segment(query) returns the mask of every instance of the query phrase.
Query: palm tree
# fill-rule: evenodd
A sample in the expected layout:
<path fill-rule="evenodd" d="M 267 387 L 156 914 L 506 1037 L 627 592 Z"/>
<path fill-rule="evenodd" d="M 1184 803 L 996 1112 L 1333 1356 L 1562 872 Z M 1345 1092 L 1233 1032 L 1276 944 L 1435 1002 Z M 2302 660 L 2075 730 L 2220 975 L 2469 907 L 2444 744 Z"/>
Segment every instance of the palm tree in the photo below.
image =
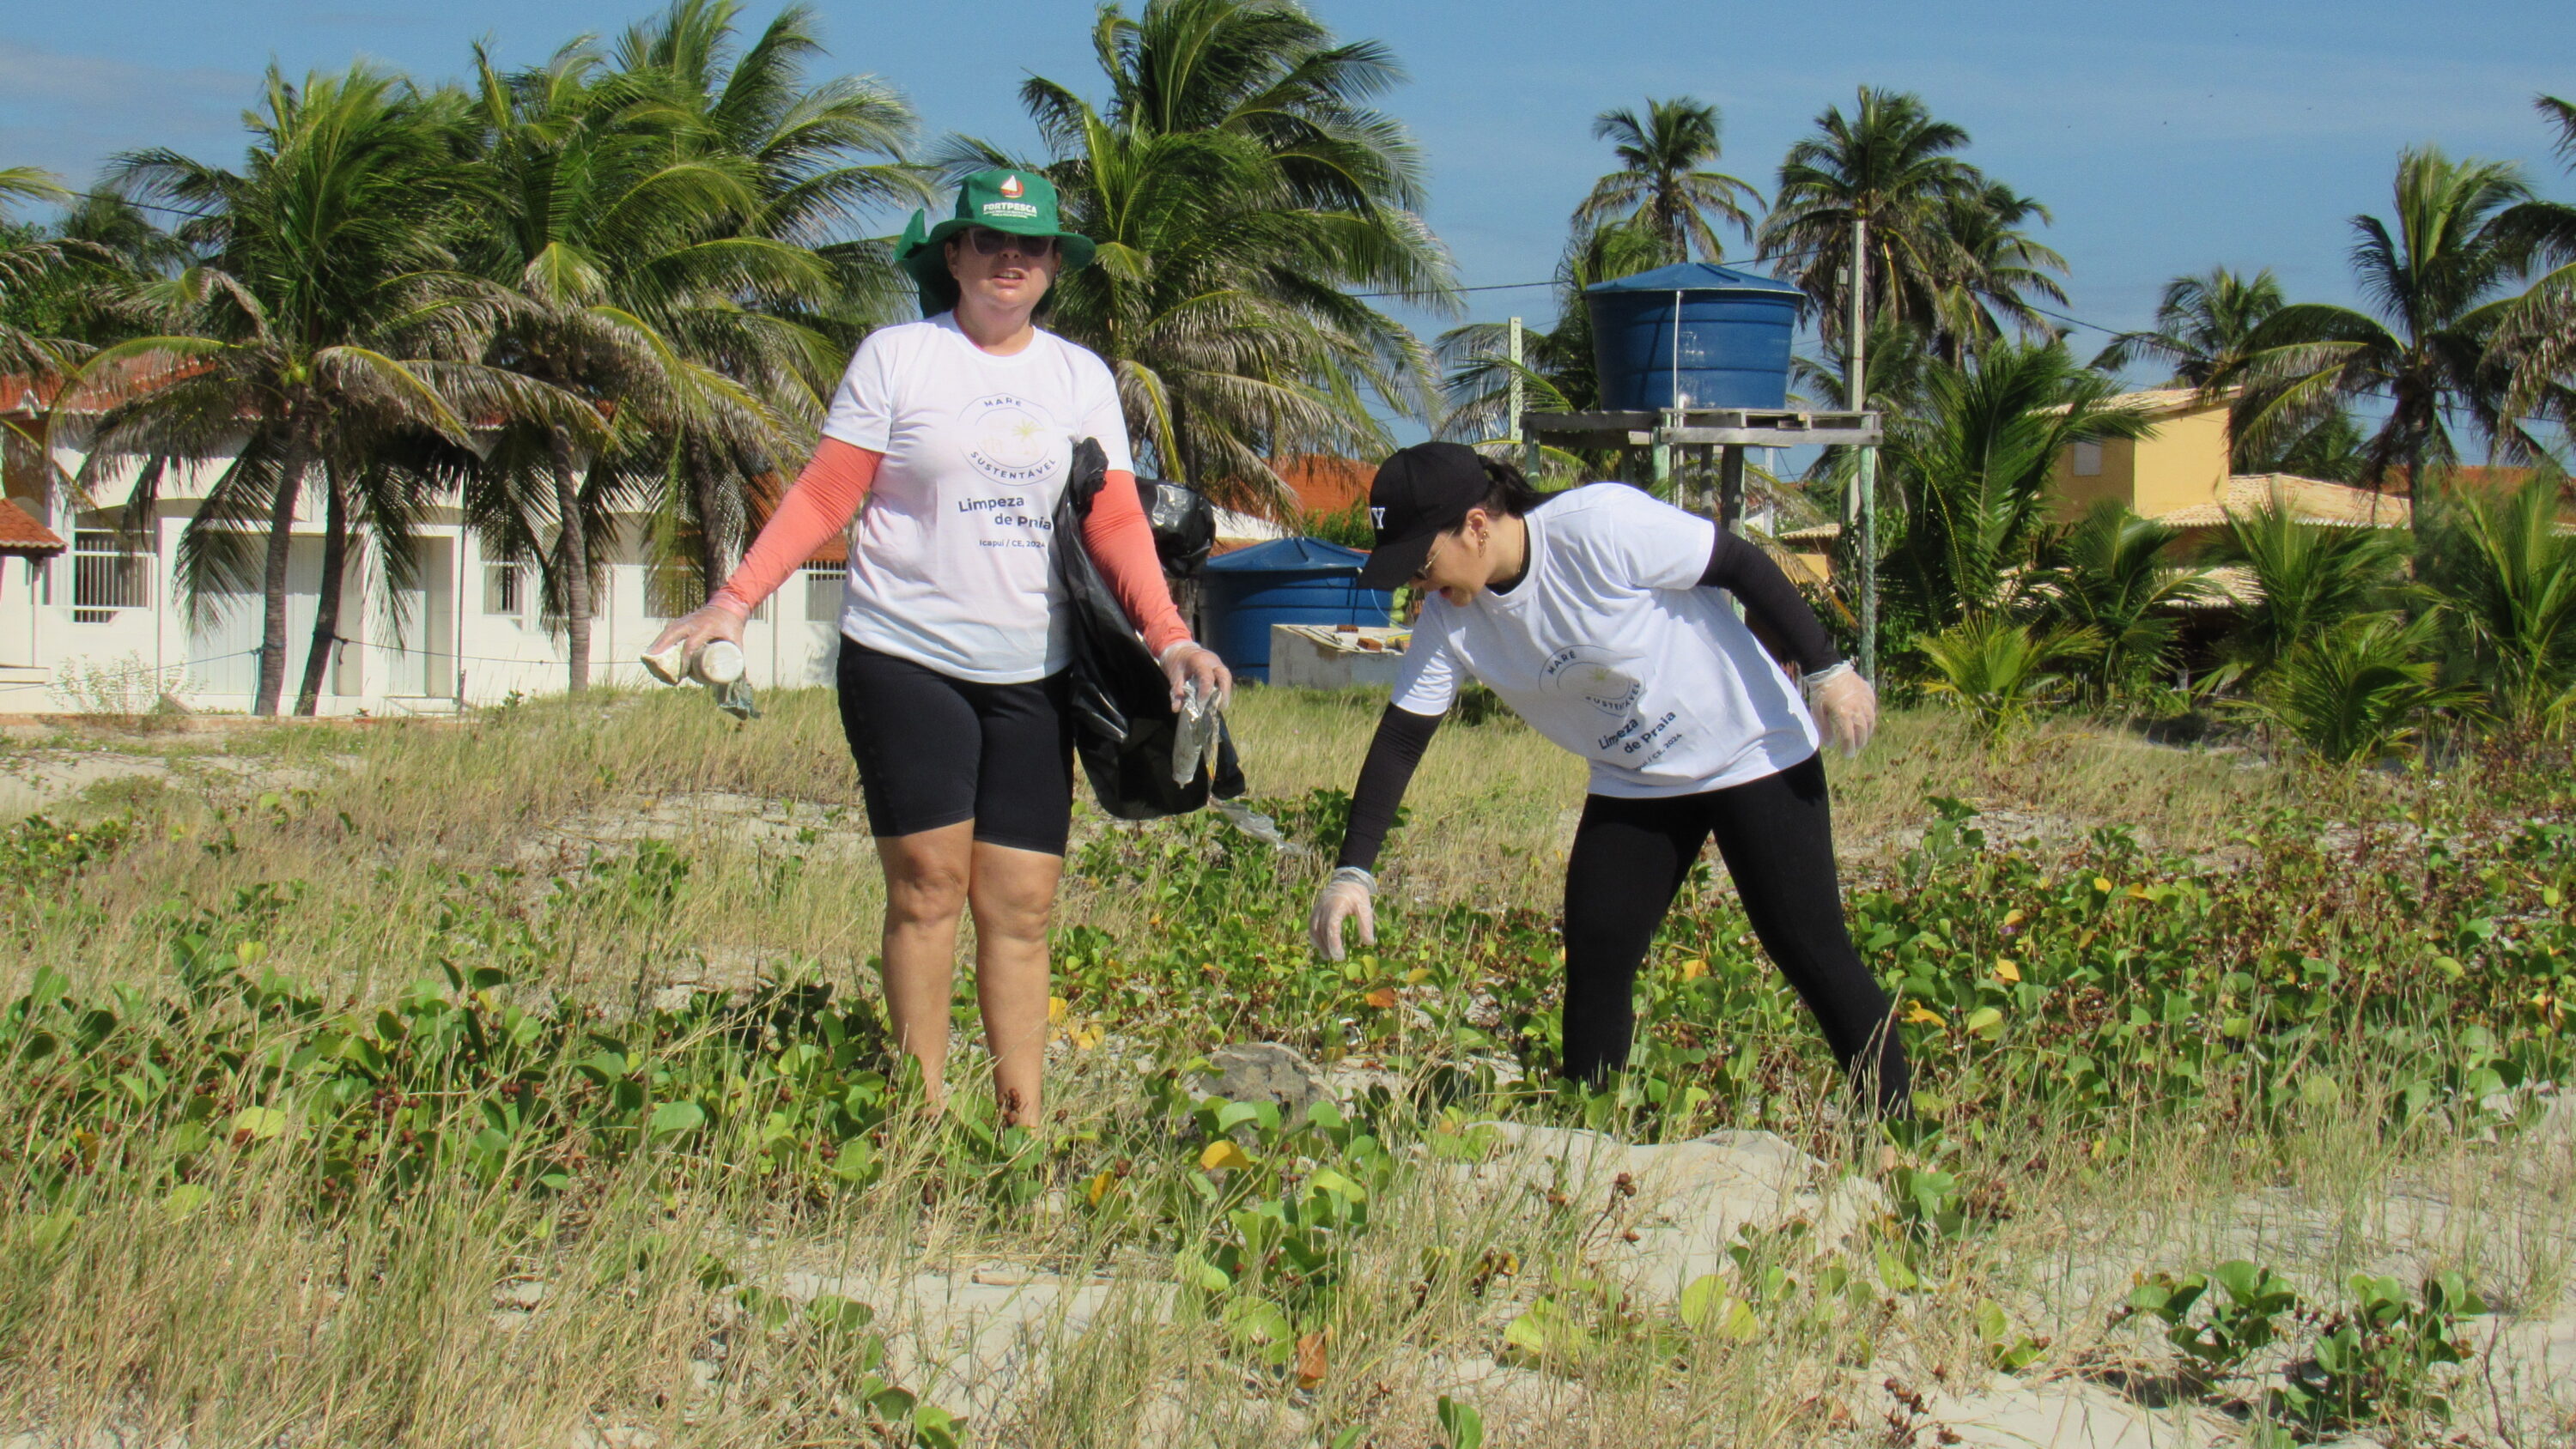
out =
<path fill-rule="evenodd" d="M 1831 106 L 1816 119 L 1817 134 L 1794 143 L 1780 167 L 1773 208 L 1760 230 L 1759 256 L 1782 265 L 1811 300 L 1820 336 L 1836 347 L 1848 327 L 1854 222 L 1867 223 L 1866 279 L 1870 314 L 1904 317 L 1929 333 L 1940 325 L 1939 298 L 1947 280 L 1959 276 L 1958 245 L 1952 236 L 1953 204 L 1975 199 L 1985 191 L 1984 177 L 1955 154 L 1970 143 L 1964 128 L 1933 118 L 1919 96 L 1860 87 L 1852 113 Z"/>
<path fill-rule="evenodd" d="M 1884 449 L 1888 480 L 1899 492 L 1898 534 L 1882 561 L 1892 614 L 1914 619 L 1916 630 L 1937 630 L 1965 616 L 2001 607 L 2031 581 L 2024 574 L 2047 517 L 2047 486 L 2057 459 L 2074 442 L 2143 436 L 2152 426 L 2139 412 L 2113 404 L 2117 383 L 2074 362 L 2061 343 L 2025 344 L 1999 340 L 1963 364 L 1933 363 L 1925 370 L 1925 397 L 1920 413 L 1891 419 Z"/>
<path fill-rule="evenodd" d="M 1099 9 L 1092 41 L 1111 94 L 1101 109 L 1055 81 L 1032 78 L 1021 91 L 1054 159 L 1040 169 L 1057 185 L 1069 225 L 1098 242 L 1096 263 L 1063 278 L 1050 301 L 1049 327 L 1100 354 L 1112 367 L 1141 460 L 1228 501 L 1282 502 L 1283 488 L 1266 460 L 1294 452 L 1379 452 L 1392 445 L 1378 408 L 1427 417 L 1431 379 L 1428 353 L 1405 327 L 1354 293 L 1388 293 L 1434 309 L 1455 302 L 1447 257 L 1421 218 L 1423 160 L 1405 128 L 1367 104 L 1402 78 L 1394 58 L 1377 42 L 1341 42 L 1294 0 L 1150 0 L 1133 19 L 1114 3 Z M 988 144 L 961 137 L 944 150 L 950 172 L 1021 163 Z"/>
<path fill-rule="evenodd" d="M 2576 536 L 2559 530 L 2559 478 L 2545 473 L 2530 480 L 2510 500 L 2464 494 L 2451 521 L 2448 554 L 2430 582 L 2449 615 L 2463 623 L 2500 711 L 2518 728 L 2535 733 L 2565 724 L 2576 686 Z"/>
<path fill-rule="evenodd" d="M 2275 313 L 2246 341 L 2244 358 L 2216 380 L 2248 383 L 2262 398 L 2246 419 L 2242 437 L 2254 447 L 2335 400 L 2371 396 L 2389 404 L 2389 415 L 2370 441 L 2367 479 L 2376 487 L 2392 466 L 2403 465 L 2418 532 L 2429 523 L 2424 465 L 2458 459 L 2452 420 L 2463 415 L 2492 439 L 2505 430 L 2499 382 L 2488 366 L 2488 344 L 2513 301 L 2502 294 L 2529 256 L 2529 242 L 2507 215 L 2531 197 L 2518 169 L 2509 163 L 2449 159 L 2437 149 L 2422 147 L 2401 155 L 2394 187 L 2395 225 L 2365 214 L 2351 219 L 2357 238 L 2350 260 L 2376 315 L 2330 304 L 2293 304 Z"/>
<path fill-rule="evenodd" d="M 2528 201 L 2509 212 L 2504 222 L 2532 245 L 2535 261 L 2546 269 L 2514 304 L 2494 337 L 2494 347 L 2511 380 L 2503 412 L 2517 423 L 2508 442 L 2519 452 L 2542 453 L 2549 451 L 2517 424 L 2521 418 L 2539 418 L 2556 422 L 2562 439 L 2576 432 L 2576 205 Z M 2534 104 L 2557 134 L 2555 149 L 2572 174 L 2576 172 L 2576 102 L 2543 94 Z"/>
<path fill-rule="evenodd" d="M 2272 668 L 2300 642 L 2356 616 L 2385 610 L 2394 602 L 2403 550 L 2392 534 L 2375 528 L 2322 525 L 2301 520 L 2287 501 L 2276 493 L 2264 506 L 2243 512 L 2229 511 L 2227 533 L 2218 540 L 2212 561 L 2246 568 L 2258 597 L 2228 647 L 2257 674 Z"/>
<path fill-rule="evenodd" d="M 177 327 L 101 350 L 85 364 L 84 378 L 139 367 L 155 384 L 106 410 L 80 484 L 86 488 L 107 461 L 138 457 L 146 463 L 124 508 L 129 519 L 150 513 L 166 460 L 231 457 L 182 536 L 178 565 L 196 608 L 225 586 L 256 577 L 264 603 L 255 712 L 275 714 L 284 685 L 290 543 L 299 506 L 317 468 L 326 480 L 326 513 L 343 477 L 379 439 L 408 431 L 464 442 L 469 416 L 543 410 L 545 398 L 521 379 L 462 359 L 491 302 L 454 271 L 446 247 L 467 181 L 462 107 L 364 65 L 294 87 L 271 69 L 244 169 L 228 172 L 161 149 L 121 157 L 111 179 L 122 194 L 172 204 L 194 215 L 180 235 L 209 258 L 152 290 Z M 331 639 L 316 630 L 299 707 L 311 710 Z M 347 519 L 334 516 L 322 588 L 335 600 Z M 255 569 L 242 552 L 255 529 L 266 534 Z"/>
<path fill-rule="evenodd" d="M 2092 360 L 2093 368 L 2118 372 L 2143 359 L 2169 367 L 2166 386 L 2203 388 L 2240 369 L 2251 354 L 2248 344 L 2256 331 L 2282 309 L 2286 300 L 2276 275 L 2267 266 L 2249 277 L 2221 265 L 2201 274 L 2177 277 L 2166 283 L 2155 314 L 2153 331 L 2121 333 Z"/>
<path fill-rule="evenodd" d="M 2042 619 L 2062 629 L 2087 631 L 2097 642 L 2090 693 L 2104 704 L 2146 683 L 2164 663 L 2177 631 L 2174 609 L 2207 598 L 2213 592 L 2205 570 L 2172 565 L 2167 557 L 2181 530 L 2134 514 L 2116 499 L 2101 500 L 2072 526 L 2045 540 L 2038 550 L 2039 573 L 2034 591 Z"/>
<path fill-rule="evenodd" d="M 2258 429 L 2253 422 L 2269 400 L 2263 391 L 2222 381 L 2243 376 L 2255 334 L 2287 305 L 2280 283 L 2269 267 L 2248 276 L 2224 267 L 2169 280 L 2160 298 L 2153 330 L 2120 334 L 2094 358 L 2093 367 L 2116 372 L 2144 359 L 2169 367 L 2164 386 L 2206 390 L 2213 396 L 2231 393 L 2232 469 L 2242 473 L 2282 472 L 2331 481 L 2358 482 L 2365 471 L 2358 430 L 2339 401 L 2329 400 L 2313 406 L 2307 419 L 2282 417 L 2273 427 Z"/>
<path fill-rule="evenodd" d="M 1610 140 L 1623 169 L 1600 178 L 1574 214 L 1578 227 L 1595 228 L 1606 222 L 1623 221 L 1656 238 L 1670 261 L 1723 259 L 1724 249 L 1711 216 L 1751 238 L 1762 199 L 1753 187 L 1733 175 L 1702 169 L 1721 154 L 1722 120 L 1717 107 L 1688 96 L 1661 101 L 1649 97 L 1644 122 L 1628 107 L 1602 112 L 1591 130 L 1595 140 Z"/>
<path fill-rule="evenodd" d="M 1471 323 L 1441 334 L 1435 350 L 1443 371 L 1444 412 L 1438 428 L 1441 436 L 1476 443 L 1499 443 L 1508 436 L 1507 405 L 1513 376 L 1521 378 L 1525 406 L 1537 410 L 1584 411 L 1598 407 L 1599 392 L 1589 310 L 1583 292 L 1592 284 L 1642 272 L 1669 262 L 1660 238 L 1633 224 L 1616 221 L 1590 227 L 1577 225 L 1558 264 L 1555 281 L 1556 321 L 1550 329 L 1523 329 L 1523 364 L 1516 374 L 1510 365 L 1507 323 Z M 1616 467 L 1619 452 L 1551 452 L 1553 459 L 1582 468 Z"/>
<path fill-rule="evenodd" d="M 828 363 L 804 380 L 812 391 L 828 392 L 843 359 L 867 330 L 909 312 L 911 290 L 883 242 L 853 236 L 859 217 L 878 206 L 922 203 L 928 195 L 923 175 L 903 159 L 918 127 L 912 111 L 890 87 L 868 76 L 809 81 L 806 67 L 824 52 L 814 10 L 800 3 L 783 10 L 737 55 L 734 29 L 742 7 L 734 0 L 677 0 L 662 16 L 628 30 L 612 51 L 617 76 L 652 93 L 654 105 L 681 119 L 673 134 L 699 156 L 744 166 L 759 203 L 738 225 L 741 235 L 808 250 L 829 269 L 829 285 L 749 299 L 751 308 L 829 340 Z M 658 528 L 696 568 L 701 596 L 716 588 L 739 548 L 776 459 L 687 426 L 683 416 L 674 435 L 652 439 L 658 455 L 632 460 L 652 500 Z M 732 338 L 720 330 L 702 338 L 725 367 L 758 370 L 770 364 L 765 355 L 738 356 Z"/>
<path fill-rule="evenodd" d="M 0 168 L 0 373 L 47 374 L 60 371 L 65 358 L 54 331 L 28 296 L 62 265 L 62 249 L 44 236 L 7 225 L 6 204 L 14 200 L 59 201 L 69 196 L 50 173 L 31 167 Z M 9 423 L 6 447 L 16 445 L 21 425 Z"/>
<path fill-rule="evenodd" d="M 2029 237 L 2021 228 L 2032 219 L 2045 226 L 2051 218 L 2044 206 L 2001 183 L 1988 181 L 1971 193 L 1947 198 L 1942 207 L 1943 225 L 1953 249 L 1950 268 L 1941 279 L 1935 303 L 1940 350 L 1951 362 L 2005 333 L 2007 327 L 2024 338 L 2050 338 L 2062 331 L 2034 304 L 2033 297 L 2063 307 L 2068 300 L 2057 279 L 2069 271 L 2061 254 Z"/>
<path fill-rule="evenodd" d="M 478 100 L 489 138 L 484 160 L 493 194 L 475 248 L 475 269 L 512 292 L 514 307 L 493 341 L 488 360 L 581 398 L 594 416 L 527 418 L 501 430 L 486 451 L 467 509 L 499 557 L 538 556 L 549 610 L 566 632 L 569 689 L 587 688 L 600 549 L 620 514 L 673 468 L 675 440 L 699 459 L 724 456 L 735 469 L 782 453 L 819 418 L 821 386 L 843 360 L 836 341 L 782 311 L 834 291 L 834 267 L 808 248 L 745 230 L 768 206 L 757 162 L 701 143 L 687 110 L 667 103 L 674 83 L 659 70 L 612 73 L 589 45 L 574 44 L 540 68 L 503 78 L 478 54 Z"/>

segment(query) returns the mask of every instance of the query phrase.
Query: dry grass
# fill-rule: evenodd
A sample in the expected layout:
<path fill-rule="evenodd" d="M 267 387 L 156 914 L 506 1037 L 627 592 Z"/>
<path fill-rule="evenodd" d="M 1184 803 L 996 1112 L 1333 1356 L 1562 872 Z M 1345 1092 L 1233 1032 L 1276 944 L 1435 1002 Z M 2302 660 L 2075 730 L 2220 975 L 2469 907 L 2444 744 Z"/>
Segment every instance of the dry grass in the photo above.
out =
<path fill-rule="evenodd" d="M 1880 1384 L 1968 1403 L 1989 1381 L 1984 1305 L 2052 1345 L 2036 1378 L 2156 1361 L 2151 1340 L 2105 1323 L 2138 1270 L 2255 1256 L 2316 1285 L 2353 1271 L 2468 1270 L 2512 1312 L 2493 1331 L 2517 1342 L 2568 1332 L 2576 1166 L 2567 1132 L 2509 1147 L 2383 1130 L 2382 1082 L 2359 1061 L 2334 1097 L 2275 1132 L 2206 1116 L 2138 1127 L 2122 1153 L 2055 1127 L 1974 1145 L 1977 1161 L 2009 1164 L 2010 1209 L 1983 1235 L 1926 1255 L 1917 1292 L 1838 1304 L 1816 1287 L 1833 1267 L 1876 1281 L 1885 1243 L 1767 1248 L 1807 1286 L 1749 1339 L 1706 1324 L 1658 1344 L 1608 1333 L 1539 1367 L 1495 1364 L 1505 1321 L 1587 1274 L 1586 1224 L 1456 1190 L 1406 1156 L 1355 1251 L 1319 1381 L 1304 1388 L 1247 1362 L 1216 1327 L 1171 1312 L 1174 1241 L 1104 1228 L 1069 1168 L 1014 1205 L 990 1195 L 1006 1173 L 951 1130 L 906 1125 L 877 1181 L 819 1202 L 769 1199 L 711 1161 L 638 1163 L 557 1198 L 451 1185 L 382 1209 L 316 1215 L 305 1179 L 278 1154 L 237 1153 L 197 1210 L 111 1178 L 0 1220 L 0 1433 L 28 1427 L 52 1444 L 286 1444 L 555 1445 L 881 1442 L 849 1404 L 858 1369 L 844 1345 L 761 1325 L 704 1267 L 719 1262 L 751 1283 L 864 1298 L 879 1310 L 895 1378 L 970 1416 L 969 1441 L 989 1445 L 1432 1446 L 1438 1395 L 1479 1404 L 1499 1445 L 1946 1444 Z M 53 807 L 58 818 L 132 817 L 139 841 L 68 894 L 12 911 L 7 992 L 47 966 L 88 987 L 166 988 L 174 922 L 265 883 L 295 882 L 262 964 L 374 1001 L 424 974 L 442 902 L 481 892 L 554 923 L 548 984 L 608 1002 L 674 980 L 739 986 L 802 961 L 827 980 L 864 983 L 881 893 L 828 696 L 776 695 L 747 729 L 682 693 L 535 704 L 469 721 L 20 740 L 2 766 L 22 774 L 80 754 L 144 763 Z M 2051 850 L 2111 823 L 2176 852 L 2221 856 L 2262 812 L 2333 787 L 2087 727 L 2055 726 L 2002 758 L 1980 754 L 1946 715 L 1897 713 L 1868 758 L 1832 764 L 1845 854 L 1861 870 L 1892 859 L 1930 819 L 1927 795 L 1964 797 Z M 1416 782 L 1386 873 L 1411 898 L 1552 909 L 1583 772 L 1513 721 L 1444 728 Z M 1348 788 L 1378 705 L 1365 697 L 1251 693 L 1237 719 L 1258 796 Z M 2576 1426 L 2575 1357 L 2517 1352 L 2497 1357 L 2448 1432 L 2525 1449 Z M 1065 1053 L 1052 1082 L 1062 1163 L 1091 1141 L 1137 1140 L 1151 1060 L 1111 1047 Z M 595 862 L 628 860 L 638 839 L 667 839 L 688 865 L 664 912 L 580 894 Z M 1156 905 L 1125 884 L 1074 879 L 1063 916 L 1131 941 L 1159 931 Z M 1027 1318 L 1022 1342 L 960 1350 L 953 1303 L 1042 1293 L 1056 1308 Z M 1521 1268 L 1482 1297 L 1425 1263 L 1511 1251 Z M 1456 1123 L 1433 1098 L 1390 1109 L 1389 1138 L 1428 1145 Z M 2209 1442 L 2229 1421 L 2174 1408 L 2156 1442 Z M 1136 1165 L 1179 1181 L 1195 1162 Z"/>

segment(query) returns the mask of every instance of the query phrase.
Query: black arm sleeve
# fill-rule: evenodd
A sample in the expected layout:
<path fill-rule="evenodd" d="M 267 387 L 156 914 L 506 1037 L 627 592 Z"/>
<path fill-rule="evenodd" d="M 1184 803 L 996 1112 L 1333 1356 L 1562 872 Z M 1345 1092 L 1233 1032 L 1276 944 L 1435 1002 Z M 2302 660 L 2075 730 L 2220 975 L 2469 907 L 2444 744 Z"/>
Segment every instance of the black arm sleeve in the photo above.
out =
<path fill-rule="evenodd" d="M 1407 786 L 1440 722 L 1440 716 L 1415 714 L 1390 704 L 1383 712 L 1355 786 L 1347 831 L 1335 864 L 1372 870 Z"/>
<path fill-rule="evenodd" d="M 1726 589 L 1742 602 L 1750 620 L 1764 626 L 1786 646 L 1789 658 L 1803 672 L 1811 675 L 1837 664 L 1841 659 L 1822 623 L 1785 574 L 1759 547 L 1721 528 L 1717 535 L 1709 563 L 1698 584 Z"/>

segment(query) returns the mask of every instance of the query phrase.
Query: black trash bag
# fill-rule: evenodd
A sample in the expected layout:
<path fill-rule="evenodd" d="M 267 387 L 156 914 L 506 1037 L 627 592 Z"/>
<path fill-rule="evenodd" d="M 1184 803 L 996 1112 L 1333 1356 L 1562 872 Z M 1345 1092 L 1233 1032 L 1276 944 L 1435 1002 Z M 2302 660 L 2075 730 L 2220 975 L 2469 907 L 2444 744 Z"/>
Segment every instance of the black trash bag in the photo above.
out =
<path fill-rule="evenodd" d="M 1216 537 L 1217 524 L 1213 504 L 1203 495 L 1185 485 L 1165 480 L 1140 478 L 1136 480 L 1141 504 L 1153 532 L 1158 555 L 1166 573 L 1184 577 L 1194 574 L 1210 556 Z"/>
<path fill-rule="evenodd" d="M 1190 783 L 1173 783 L 1172 755 L 1177 727 L 1168 682 L 1083 543 L 1082 524 L 1106 479 L 1106 455 L 1096 440 L 1085 438 L 1075 443 L 1071 474 L 1054 516 L 1054 562 L 1071 614 L 1070 686 L 1077 751 L 1101 808 L 1114 818 L 1143 821 L 1202 809 L 1212 796 L 1230 800 L 1243 794 L 1247 786 L 1229 732 L 1220 721 L 1218 761 L 1213 776 L 1203 763 Z"/>

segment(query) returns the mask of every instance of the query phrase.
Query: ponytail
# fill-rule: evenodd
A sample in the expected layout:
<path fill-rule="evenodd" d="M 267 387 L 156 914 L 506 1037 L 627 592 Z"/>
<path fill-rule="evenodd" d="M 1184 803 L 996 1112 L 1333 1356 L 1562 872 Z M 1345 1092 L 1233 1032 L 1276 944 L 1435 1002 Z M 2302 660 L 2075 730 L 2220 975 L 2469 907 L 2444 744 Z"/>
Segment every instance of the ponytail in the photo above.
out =
<path fill-rule="evenodd" d="M 1519 468 L 1508 462 L 1488 457 L 1479 457 L 1488 483 L 1488 494 L 1482 506 L 1491 514 L 1524 517 L 1541 503 L 1544 496 L 1532 486 Z"/>

